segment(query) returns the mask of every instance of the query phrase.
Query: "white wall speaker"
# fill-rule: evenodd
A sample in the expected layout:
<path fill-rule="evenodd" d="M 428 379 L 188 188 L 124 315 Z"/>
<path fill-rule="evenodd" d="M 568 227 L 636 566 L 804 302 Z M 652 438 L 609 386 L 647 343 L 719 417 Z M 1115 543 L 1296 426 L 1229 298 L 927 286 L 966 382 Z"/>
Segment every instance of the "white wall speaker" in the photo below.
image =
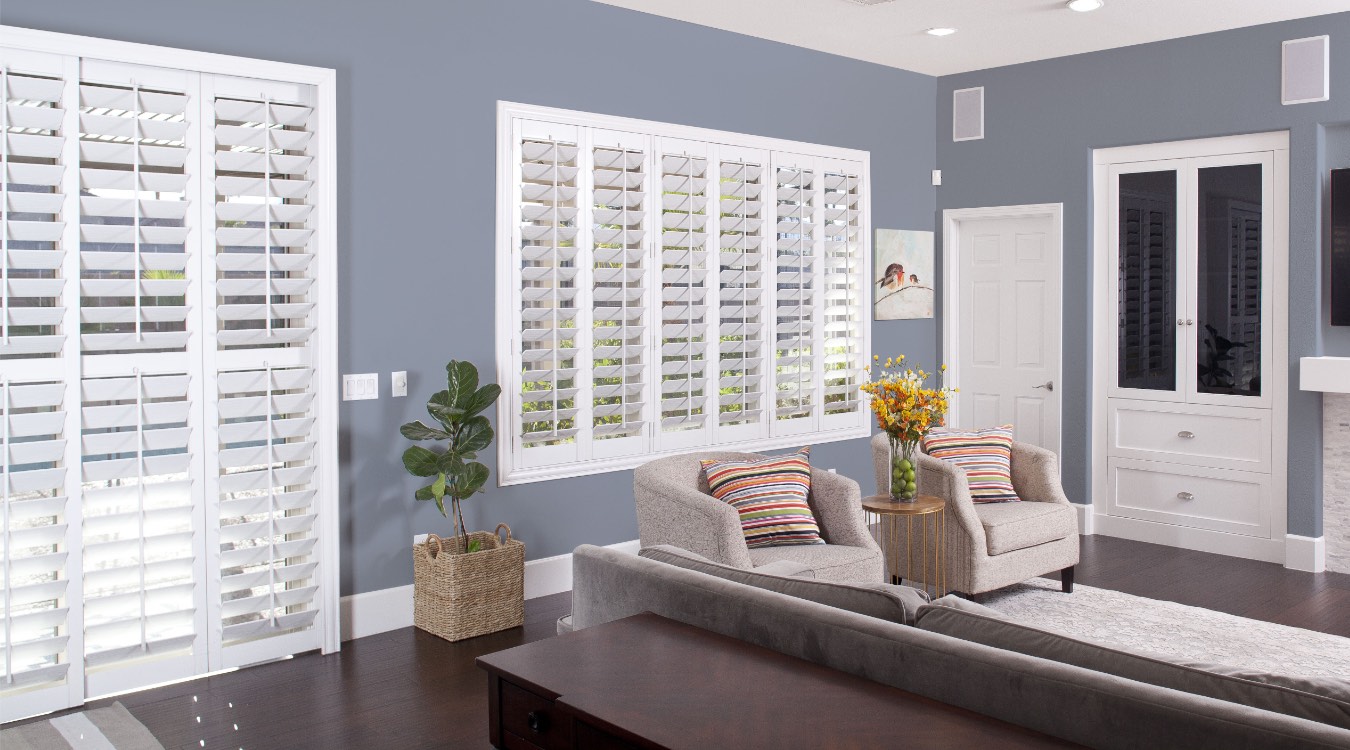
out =
<path fill-rule="evenodd" d="M 1328 101 L 1330 92 L 1329 35 L 1284 41 L 1282 45 L 1282 103 L 1286 105 L 1324 101 Z"/>
<path fill-rule="evenodd" d="M 963 141 L 984 139 L 984 87 L 977 87 L 953 91 L 953 141 Z"/>

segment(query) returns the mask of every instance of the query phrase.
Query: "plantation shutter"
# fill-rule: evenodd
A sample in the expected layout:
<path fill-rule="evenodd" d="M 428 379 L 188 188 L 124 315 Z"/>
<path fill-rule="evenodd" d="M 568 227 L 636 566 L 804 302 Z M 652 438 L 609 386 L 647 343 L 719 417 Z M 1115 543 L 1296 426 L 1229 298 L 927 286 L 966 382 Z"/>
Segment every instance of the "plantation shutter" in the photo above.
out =
<path fill-rule="evenodd" d="M 0 293 L 0 606 L 0 722 L 76 705 L 86 699 L 338 643 L 328 608 L 337 596 L 318 581 L 335 563 L 335 541 L 322 532 L 331 522 L 336 437 L 323 405 L 331 400 L 332 332 L 316 326 L 315 308 L 334 302 L 322 292 L 335 264 L 314 249 L 331 246 L 331 209 L 314 156 L 331 152 L 331 137 L 315 128 L 316 88 L 0 47 Z"/>
<path fill-rule="evenodd" d="M 211 240 L 206 242 L 210 316 L 215 328 L 215 346 L 206 354 L 207 368 L 216 380 L 207 419 L 212 428 L 205 470 L 213 512 L 207 523 L 212 650 L 226 668 L 322 647 L 323 627 L 319 580 L 326 563 L 320 543 L 319 437 L 333 426 L 321 423 L 315 408 L 319 355 L 314 346 L 318 262 L 312 248 L 318 216 L 315 197 L 317 139 L 313 87 L 216 76 L 203 82 L 214 149 L 206 166 L 212 198 L 203 208 Z"/>
<path fill-rule="evenodd" d="M 504 390 L 498 413 L 503 435 L 498 454 L 500 482 L 508 484 L 630 468 L 655 456 L 709 448 L 752 451 L 864 436 L 870 429 L 859 390 L 870 339 L 870 258 L 866 153 L 579 113 L 503 104 L 499 143 L 498 374 Z"/>
<path fill-rule="evenodd" d="M 590 379 L 578 366 L 583 321 L 578 302 L 577 272 L 587 260 L 578 256 L 581 163 L 576 128 L 525 121 L 517 128 L 513 184 L 517 192 L 512 196 L 519 212 L 511 226 L 513 254 L 517 257 L 519 330 L 512 332 L 519 352 L 521 390 L 516 434 L 526 465 L 535 466 L 577 460 L 580 376 Z"/>
<path fill-rule="evenodd" d="M 824 209 L 823 224 L 824 307 L 820 318 L 823 328 L 824 383 L 822 427 L 842 417 L 850 418 L 862 408 L 862 395 L 859 389 L 863 382 L 867 355 L 864 345 L 863 329 L 871 317 L 864 303 L 865 291 L 861 285 L 869 283 L 862 272 L 864 268 L 862 228 L 863 211 L 860 170 L 856 164 L 832 161 L 824 164 L 822 201 Z"/>
<path fill-rule="evenodd" d="M 723 148 L 719 168 L 719 312 L 718 316 L 719 362 L 719 411 L 720 433 L 724 439 L 751 439 L 763 434 L 766 390 L 771 383 L 766 332 L 766 270 L 769 266 L 765 254 L 765 206 L 764 183 L 766 175 L 767 153 L 748 150 Z"/>
<path fill-rule="evenodd" d="M 662 200 L 660 246 L 662 322 L 660 348 L 661 376 L 661 447 L 666 448 L 688 447 L 707 444 L 710 367 L 709 342 L 709 312 L 713 301 L 710 295 L 709 274 L 710 184 L 710 165 L 705 144 L 659 138 Z"/>
<path fill-rule="evenodd" d="M 820 213 L 819 178 L 812 159 L 783 155 L 776 158 L 774 168 L 776 253 L 775 366 L 775 434 L 791 434 L 813 429 L 819 350 L 816 343 L 818 304 L 817 264 L 822 235 Z"/>
<path fill-rule="evenodd" d="M 648 296 L 647 292 L 649 184 L 648 152 L 645 137 L 626 133 L 596 130 L 590 134 L 590 171 L 591 309 L 591 455 L 604 457 L 640 453 L 647 448 L 646 436 L 648 383 L 651 376 L 648 340 Z"/>

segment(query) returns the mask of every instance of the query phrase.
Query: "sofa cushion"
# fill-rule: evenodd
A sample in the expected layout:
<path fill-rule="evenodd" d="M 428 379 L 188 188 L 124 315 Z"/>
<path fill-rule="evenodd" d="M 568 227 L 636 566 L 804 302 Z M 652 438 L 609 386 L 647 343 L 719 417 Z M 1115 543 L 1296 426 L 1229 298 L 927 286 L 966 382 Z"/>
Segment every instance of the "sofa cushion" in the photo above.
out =
<path fill-rule="evenodd" d="M 1013 440 L 1012 424 L 998 427 L 974 430 L 964 430 L 949 428 L 935 428 L 923 438 L 922 446 L 925 453 L 961 467 L 967 478 L 971 500 L 975 503 L 998 503 L 1019 501 L 1011 480 L 1011 451 Z"/>
<path fill-rule="evenodd" d="M 1077 517 L 1071 506 L 1059 503 L 1037 502 L 1020 502 L 1016 503 L 975 505 L 975 511 L 985 531 L 988 555 L 997 555 L 1062 539 L 1077 533 Z"/>
<path fill-rule="evenodd" d="M 747 548 L 793 545 L 821 545 L 825 543 L 808 501 L 810 486 L 809 445 L 790 455 L 765 457 L 757 460 L 701 460 L 711 495 L 733 506 L 738 512 Z"/>
<path fill-rule="evenodd" d="M 1013 621 L 992 609 L 948 595 L 920 608 L 915 623 L 918 628 L 1014 652 L 1076 666 L 1137 681 L 1350 729 L 1350 682 L 1324 678 L 1305 678 L 1264 673 L 1227 666 L 1177 660 L 1169 657 L 1115 649 Z"/>
<path fill-rule="evenodd" d="M 927 593 L 907 586 L 878 583 L 849 584 L 761 573 L 759 569 L 747 570 L 720 564 L 679 548 L 667 545 L 643 548 L 639 555 L 645 558 L 762 589 L 901 624 L 912 624 L 918 608 L 929 600 Z"/>
<path fill-rule="evenodd" d="M 762 570 L 765 565 L 779 561 L 789 561 L 812 569 L 815 578 L 850 583 L 883 582 L 882 559 L 878 550 L 870 548 L 828 544 L 824 545 L 769 547 L 747 550 L 755 570 Z"/>

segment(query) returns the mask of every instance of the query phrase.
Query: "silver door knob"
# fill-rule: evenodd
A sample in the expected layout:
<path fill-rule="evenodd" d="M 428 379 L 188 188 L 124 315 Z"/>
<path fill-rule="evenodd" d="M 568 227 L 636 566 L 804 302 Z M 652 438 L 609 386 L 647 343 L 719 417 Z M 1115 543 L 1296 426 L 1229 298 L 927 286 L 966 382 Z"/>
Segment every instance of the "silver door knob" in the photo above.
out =
<path fill-rule="evenodd" d="M 1054 386 L 1053 381 L 1047 381 L 1046 383 L 1032 387 L 1035 389 L 1044 389 L 1050 391 L 1054 391 Z"/>
<path fill-rule="evenodd" d="M 1194 323 L 1193 319 L 1187 319 L 1186 321 L 1186 325 L 1189 326 L 1194 325 Z"/>
<path fill-rule="evenodd" d="M 1185 501 L 1190 501 L 1195 499 L 1195 497 L 1192 493 L 1183 491 L 1177 494 L 1178 499 Z"/>
<path fill-rule="evenodd" d="M 1186 430 L 1178 432 L 1178 437 L 1185 439 L 1192 439 L 1196 436 L 1193 432 Z"/>
<path fill-rule="evenodd" d="M 1177 319 L 1177 323 L 1178 327 L 1186 325 L 1184 319 L 1180 318 Z"/>

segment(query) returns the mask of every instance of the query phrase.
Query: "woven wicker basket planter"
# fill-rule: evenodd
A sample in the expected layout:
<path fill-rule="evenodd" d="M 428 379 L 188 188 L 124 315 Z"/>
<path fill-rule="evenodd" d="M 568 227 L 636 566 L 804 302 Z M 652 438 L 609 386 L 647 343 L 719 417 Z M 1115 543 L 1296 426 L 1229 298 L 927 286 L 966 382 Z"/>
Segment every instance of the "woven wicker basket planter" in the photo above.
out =
<path fill-rule="evenodd" d="M 500 540 L 497 533 L 471 532 L 469 540 L 477 540 L 483 545 L 477 553 L 453 554 L 448 550 L 455 540 L 443 541 L 432 533 L 425 542 L 414 545 L 413 556 L 414 578 L 414 623 L 416 627 L 450 641 L 458 641 L 523 625 L 524 619 L 524 544 L 511 538 L 509 526 L 498 524 L 497 531 L 506 530 L 505 541 Z"/>

